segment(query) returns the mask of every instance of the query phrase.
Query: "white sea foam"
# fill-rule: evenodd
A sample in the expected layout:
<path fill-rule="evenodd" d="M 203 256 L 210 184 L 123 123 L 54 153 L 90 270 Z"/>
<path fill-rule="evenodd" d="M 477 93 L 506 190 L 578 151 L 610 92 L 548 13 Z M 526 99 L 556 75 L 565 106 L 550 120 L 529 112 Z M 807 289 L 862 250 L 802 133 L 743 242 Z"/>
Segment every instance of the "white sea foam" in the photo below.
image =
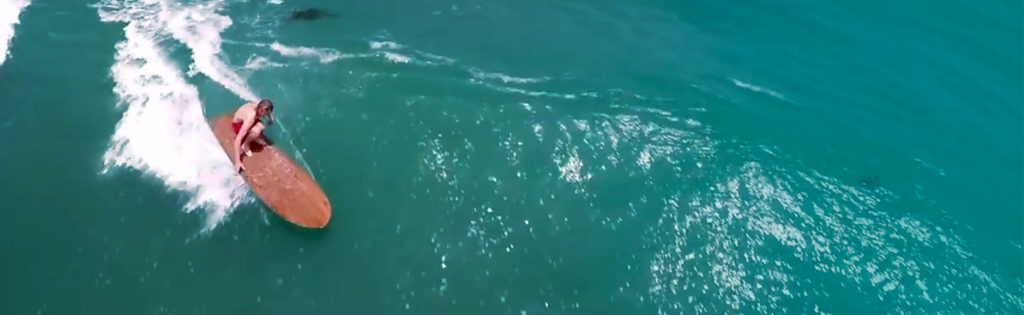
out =
<path fill-rule="evenodd" d="M 274 62 L 262 56 L 253 55 L 248 58 L 246 63 L 242 68 L 253 70 L 258 70 L 270 68 L 274 68 L 286 66 L 280 63 Z"/>
<path fill-rule="evenodd" d="M 755 85 L 744 82 L 736 79 L 730 78 L 730 79 L 736 86 L 752 91 L 766 94 L 781 100 L 786 100 L 785 96 L 782 94 L 773 90 Z"/>
<path fill-rule="evenodd" d="M 4 63 L 9 53 L 9 45 L 14 36 L 14 28 L 19 22 L 19 16 L 23 9 L 28 6 L 30 2 L 27 0 L 0 0 L 0 66 Z"/>
<path fill-rule="evenodd" d="M 566 99 L 570 100 L 579 98 L 576 94 L 569 94 L 552 92 L 542 91 L 536 91 L 500 85 L 484 81 L 478 81 L 470 80 L 470 83 L 478 84 L 496 91 L 513 94 L 520 94 L 535 97 L 545 97 Z"/>
<path fill-rule="evenodd" d="M 451 58 L 437 55 L 426 52 L 408 48 L 407 46 L 388 40 L 372 40 L 367 43 L 372 51 L 369 55 L 380 57 L 394 63 L 409 63 L 419 65 L 427 65 L 432 66 L 453 64 L 455 60 Z"/>
<path fill-rule="evenodd" d="M 429 60 L 428 63 L 433 64 L 445 64 L 447 65 L 455 63 L 457 61 L 455 59 L 443 56 L 433 54 L 417 50 L 416 52 L 419 56 Z"/>
<path fill-rule="evenodd" d="M 196 69 L 245 100 L 254 101 L 258 99 L 239 75 L 231 70 L 223 60 L 221 54 L 221 33 L 232 24 L 231 18 L 216 13 L 221 9 L 223 2 L 219 1 L 208 1 L 210 2 L 187 5 L 176 3 L 161 2 L 163 8 L 159 11 L 158 18 L 166 25 L 166 29 L 175 39 L 189 47 L 192 51 L 192 58 Z"/>
<path fill-rule="evenodd" d="M 103 22 L 128 22 L 124 28 L 125 40 L 116 45 L 115 63 L 110 70 L 115 83 L 114 92 L 120 97 L 119 106 L 125 110 L 117 125 L 110 146 L 104 156 L 104 173 L 124 165 L 160 179 L 171 190 L 185 192 L 190 199 L 184 208 L 190 212 L 197 209 L 205 209 L 206 231 L 220 224 L 235 206 L 248 200 L 247 191 L 241 178 L 234 174 L 231 164 L 208 126 L 199 97 L 197 89 L 186 81 L 180 67 L 171 60 L 161 45 L 169 36 L 182 41 L 193 49 L 193 57 L 199 70 L 211 78 L 245 98 L 251 95 L 244 83 L 220 61 L 217 55 L 219 51 L 219 31 L 231 23 L 220 16 L 214 16 L 216 4 L 193 7 L 172 6 L 160 1 L 125 1 L 109 0 L 98 4 L 98 12 Z"/>
<path fill-rule="evenodd" d="M 386 59 L 395 63 L 409 63 L 413 60 L 410 57 L 400 54 L 392 52 L 383 52 L 382 54 Z"/>
<path fill-rule="evenodd" d="M 372 49 L 376 50 L 381 49 L 398 49 L 402 47 L 404 47 L 403 46 L 394 42 L 388 41 L 371 41 L 369 44 L 371 48 Z"/>
<path fill-rule="evenodd" d="M 317 58 L 322 63 L 329 63 L 339 59 L 354 56 L 343 54 L 337 50 L 329 48 L 323 48 L 303 47 L 301 46 L 295 47 L 283 45 L 278 42 L 274 42 L 269 47 L 283 56 L 294 57 L 306 57 Z"/>
<path fill-rule="evenodd" d="M 551 78 L 545 77 L 536 78 L 518 77 L 512 76 L 497 72 L 489 72 L 476 68 L 469 68 L 469 72 L 473 77 L 481 80 L 486 79 L 499 80 L 505 83 L 522 84 L 535 83 L 549 80 Z"/>
<path fill-rule="evenodd" d="M 421 61 L 397 52 L 386 50 L 389 49 L 397 49 L 404 46 L 393 42 L 385 41 L 377 42 L 378 41 L 370 42 L 370 46 L 373 52 L 358 54 L 346 54 L 332 48 L 302 47 L 304 46 L 287 46 L 277 42 L 270 44 L 270 48 L 283 56 L 305 58 L 316 58 L 322 63 L 330 63 L 340 59 L 368 57 L 380 57 L 394 63 L 432 64 L 432 62 Z"/>

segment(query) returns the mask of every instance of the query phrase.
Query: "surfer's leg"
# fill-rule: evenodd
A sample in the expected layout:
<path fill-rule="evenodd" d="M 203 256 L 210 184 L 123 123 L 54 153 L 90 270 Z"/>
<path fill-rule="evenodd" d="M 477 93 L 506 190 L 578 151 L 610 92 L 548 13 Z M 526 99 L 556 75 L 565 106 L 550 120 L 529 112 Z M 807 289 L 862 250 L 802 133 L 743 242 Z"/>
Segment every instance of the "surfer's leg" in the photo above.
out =
<path fill-rule="evenodd" d="M 263 132 L 265 129 L 265 125 L 261 122 L 257 122 L 252 129 L 250 136 L 252 137 L 252 141 L 260 145 L 265 146 L 270 145 L 266 140 L 265 136 L 263 136 Z"/>
<path fill-rule="evenodd" d="M 265 143 L 262 143 L 260 139 L 265 126 L 260 122 L 256 122 L 247 134 L 242 144 L 243 152 L 248 156 L 252 156 L 251 145 L 252 142 L 255 141 L 261 145 L 265 145 Z"/>

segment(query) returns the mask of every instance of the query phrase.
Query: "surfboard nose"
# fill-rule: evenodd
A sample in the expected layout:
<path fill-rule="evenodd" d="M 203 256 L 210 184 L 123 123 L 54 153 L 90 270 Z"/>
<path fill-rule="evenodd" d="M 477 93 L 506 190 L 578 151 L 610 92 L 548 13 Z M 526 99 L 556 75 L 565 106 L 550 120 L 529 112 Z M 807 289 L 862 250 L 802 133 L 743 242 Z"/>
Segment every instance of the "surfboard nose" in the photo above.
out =
<path fill-rule="evenodd" d="M 311 228 L 325 228 L 329 222 L 331 218 L 331 207 L 328 201 L 324 199 L 323 205 L 326 211 L 317 212 L 319 215 L 315 217 L 310 220 L 308 225 L 303 225 L 304 227 Z"/>
<path fill-rule="evenodd" d="M 278 212 L 283 218 L 292 223 L 305 228 L 318 229 L 327 227 L 332 215 L 331 205 L 329 201 L 325 196 L 321 199 L 311 204 L 300 211 L 295 211 L 299 209 L 294 208 L 290 211 L 286 213 Z"/>

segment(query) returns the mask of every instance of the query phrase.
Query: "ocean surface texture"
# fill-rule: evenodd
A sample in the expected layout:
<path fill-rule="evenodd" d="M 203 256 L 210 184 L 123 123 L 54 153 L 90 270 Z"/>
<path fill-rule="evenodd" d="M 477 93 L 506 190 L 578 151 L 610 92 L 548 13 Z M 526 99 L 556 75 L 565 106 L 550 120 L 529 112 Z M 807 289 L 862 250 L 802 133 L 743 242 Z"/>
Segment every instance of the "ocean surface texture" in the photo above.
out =
<path fill-rule="evenodd" d="M 1024 306 L 1024 11 L 1021 1 L 905 0 L 881 1 L 502 0 L 346 1 L 308 0 L 0 0 L 0 253 L 0 314 L 535 314 L 1022 313 Z M 326 230 L 304 230 L 285 222 L 255 199 L 214 138 L 207 120 L 261 97 L 274 101 L 278 120 L 268 135 L 318 180 L 333 204 L 333 219 Z"/>

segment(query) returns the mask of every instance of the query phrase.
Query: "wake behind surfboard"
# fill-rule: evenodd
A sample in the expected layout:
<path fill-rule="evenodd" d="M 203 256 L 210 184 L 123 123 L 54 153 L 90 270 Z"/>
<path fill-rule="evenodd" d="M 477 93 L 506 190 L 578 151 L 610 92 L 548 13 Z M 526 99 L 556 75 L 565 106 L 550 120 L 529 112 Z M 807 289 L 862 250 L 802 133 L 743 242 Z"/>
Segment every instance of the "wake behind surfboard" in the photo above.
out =
<path fill-rule="evenodd" d="M 315 180 L 304 170 L 295 164 L 287 155 L 274 145 L 262 146 L 251 144 L 252 156 L 243 156 L 242 163 L 245 167 L 243 174 L 250 187 L 260 199 L 284 219 L 297 225 L 309 228 L 322 228 L 329 222 L 331 214 L 331 206 L 326 196 Z M 233 154 L 233 143 L 235 135 L 231 125 L 232 118 L 229 114 L 211 119 L 211 125 L 218 141 L 229 157 Z"/>

